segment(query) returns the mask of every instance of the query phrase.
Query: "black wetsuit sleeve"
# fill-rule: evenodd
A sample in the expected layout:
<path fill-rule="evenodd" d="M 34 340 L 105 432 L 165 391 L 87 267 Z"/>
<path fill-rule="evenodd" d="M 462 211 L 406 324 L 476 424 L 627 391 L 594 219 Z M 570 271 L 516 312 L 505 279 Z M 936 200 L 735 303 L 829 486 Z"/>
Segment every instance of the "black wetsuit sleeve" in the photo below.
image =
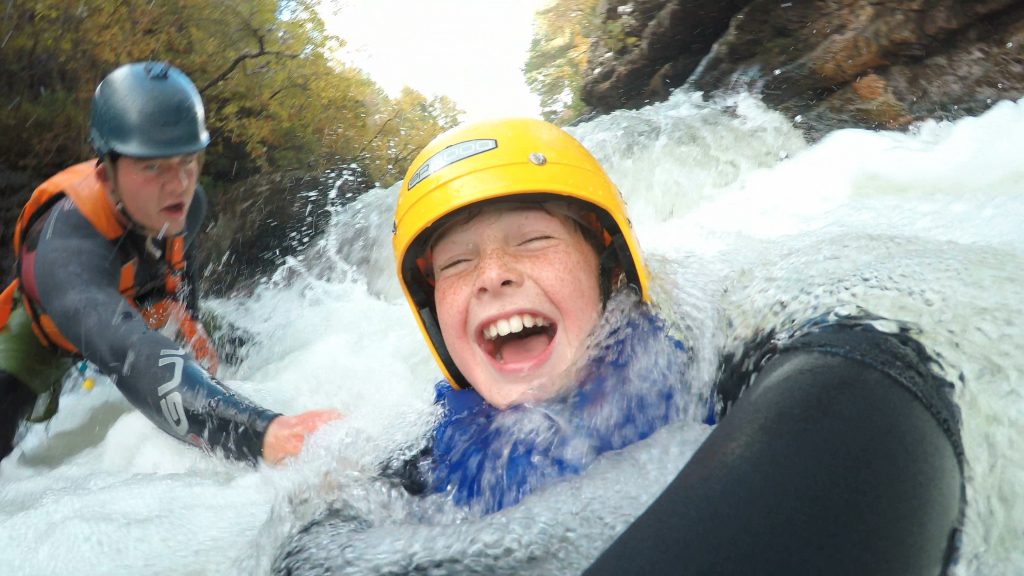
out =
<path fill-rule="evenodd" d="M 279 414 L 260 407 L 236 394 L 207 373 L 173 340 L 149 328 L 137 310 L 117 291 L 121 262 L 116 245 L 102 237 L 68 201 L 62 201 L 53 208 L 43 224 L 35 252 L 34 279 L 41 308 L 50 315 L 62 335 L 78 349 L 83 356 L 111 378 L 129 401 L 162 429 L 182 440 L 220 450 L 229 458 L 253 461 L 261 455 L 263 437 L 269 422 Z"/>
<path fill-rule="evenodd" d="M 397 482 L 411 495 L 423 495 L 428 489 L 430 484 L 429 477 L 430 464 L 433 452 L 432 442 L 428 441 L 423 447 L 409 447 L 400 451 L 387 461 L 381 465 L 379 472 L 381 477 Z"/>
<path fill-rule="evenodd" d="M 966 498 L 963 477 L 963 452 L 951 383 L 932 370 L 934 359 L 907 334 L 891 334 L 854 324 L 831 326 L 779 343 L 769 336 L 728 361 L 718 388 L 729 411 L 658 499 L 584 572 L 588 576 L 632 574 L 827 574 L 835 576 L 933 576 L 946 573 L 957 552 Z"/>

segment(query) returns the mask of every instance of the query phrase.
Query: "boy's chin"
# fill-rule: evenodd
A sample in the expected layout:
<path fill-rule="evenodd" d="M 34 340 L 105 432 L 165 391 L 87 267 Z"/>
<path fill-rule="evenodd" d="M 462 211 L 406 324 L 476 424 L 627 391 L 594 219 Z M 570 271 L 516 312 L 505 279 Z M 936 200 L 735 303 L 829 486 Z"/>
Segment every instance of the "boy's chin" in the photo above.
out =
<path fill-rule="evenodd" d="M 561 394 L 569 388 L 572 380 L 562 373 L 555 376 L 539 377 L 534 381 L 526 383 L 505 383 L 497 384 L 496 388 L 500 391 L 491 398 L 485 398 L 490 404 L 502 410 L 524 404 L 536 404 L 541 403 Z"/>

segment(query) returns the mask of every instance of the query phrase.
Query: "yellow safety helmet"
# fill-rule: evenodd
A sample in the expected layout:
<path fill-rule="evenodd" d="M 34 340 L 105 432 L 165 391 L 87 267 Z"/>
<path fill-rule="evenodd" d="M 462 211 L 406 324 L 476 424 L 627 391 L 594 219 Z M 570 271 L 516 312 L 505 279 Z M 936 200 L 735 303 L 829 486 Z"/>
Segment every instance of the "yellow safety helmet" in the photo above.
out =
<path fill-rule="evenodd" d="M 602 271 L 614 276 L 603 280 L 614 286 L 623 280 L 636 289 L 644 301 L 648 300 L 647 273 L 620 194 L 601 166 L 585 148 L 564 130 L 541 120 L 524 118 L 486 121 L 460 126 L 437 137 L 421 151 L 411 164 L 399 193 L 393 229 L 393 244 L 400 283 L 429 346 L 449 383 L 458 388 L 469 388 L 470 384 L 456 367 L 445 345 L 436 316 L 432 282 L 425 259 L 427 244 L 445 217 L 465 207 L 496 199 L 519 200 L 567 200 L 593 213 L 605 250 L 601 257 Z"/>

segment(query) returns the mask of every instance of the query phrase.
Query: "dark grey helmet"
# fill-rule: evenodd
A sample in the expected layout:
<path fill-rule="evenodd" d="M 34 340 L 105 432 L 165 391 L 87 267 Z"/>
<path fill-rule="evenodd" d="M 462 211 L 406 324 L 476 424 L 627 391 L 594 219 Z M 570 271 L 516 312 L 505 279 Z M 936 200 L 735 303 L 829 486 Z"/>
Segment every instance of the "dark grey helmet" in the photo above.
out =
<path fill-rule="evenodd" d="M 112 153 L 139 158 L 166 157 L 197 152 L 206 148 L 210 139 L 205 123 L 204 107 L 199 93 L 192 81 L 181 71 L 165 62 L 137 62 L 120 66 L 105 77 L 97 87 L 92 101 L 90 135 L 90 141 L 100 158 Z"/>

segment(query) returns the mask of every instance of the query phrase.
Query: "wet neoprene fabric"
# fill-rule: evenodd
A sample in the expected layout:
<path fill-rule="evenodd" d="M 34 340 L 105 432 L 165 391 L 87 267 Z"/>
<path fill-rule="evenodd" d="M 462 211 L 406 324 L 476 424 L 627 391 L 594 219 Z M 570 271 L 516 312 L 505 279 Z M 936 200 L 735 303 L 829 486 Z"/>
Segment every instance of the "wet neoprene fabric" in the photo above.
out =
<path fill-rule="evenodd" d="M 933 373 L 921 345 L 909 338 L 879 332 L 867 326 L 837 326 L 807 334 L 781 346 L 757 371 L 757 375 L 679 474 L 647 510 L 585 571 L 588 576 L 636 574 L 753 575 L 795 574 L 933 576 L 944 573 L 955 557 L 964 507 L 963 456 L 956 408 L 950 397 L 951 384 Z"/>

